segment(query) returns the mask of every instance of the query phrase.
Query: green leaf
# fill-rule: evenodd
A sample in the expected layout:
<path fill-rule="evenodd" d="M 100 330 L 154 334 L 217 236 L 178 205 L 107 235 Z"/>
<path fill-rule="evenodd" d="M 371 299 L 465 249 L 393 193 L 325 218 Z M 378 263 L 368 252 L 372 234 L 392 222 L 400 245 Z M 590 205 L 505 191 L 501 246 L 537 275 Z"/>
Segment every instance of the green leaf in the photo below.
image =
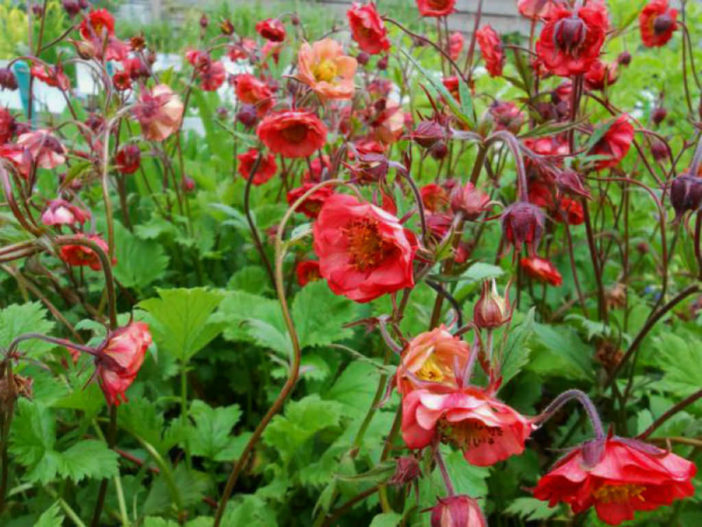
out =
<path fill-rule="evenodd" d="M 702 349 L 696 339 L 691 335 L 678 335 L 667 332 L 659 336 L 656 340 L 656 347 L 658 351 L 656 361 L 664 372 L 663 382 L 675 393 L 685 397 L 697 391 L 702 385 L 702 369 L 700 365 L 702 361 Z"/>
<path fill-rule="evenodd" d="M 47 312 L 39 301 L 20 305 L 16 304 L 10 305 L 0 312 L 0 347 L 8 348 L 13 339 L 23 334 L 30 333 L 37 333 L 46 334 L 50 333 L 54 326 L 53 322 L 47 320 Z M 18 350 L 27 354 L 31 358 L 39 358 L 43 353 L 55 347 L 55 345 L 35 339 L 19 343 Z"/>
<path fill-rule="evenodd" d="M 398 513 L 383 513 L 375 516 L 371 522 L 370 527 L 397 527 L 402 519 L 402 515 Z"/>
<path fill-rule="evenodd" d="M 65 517 L 61 512 L 60 506 L 58 500 L 48 509 L 40 516 L 34 524 L 34 527 L 62 527 Z"/>
<path fill-rule="evenodd" d="M 60 468 L 60 472 L 62 476 L 71 478 L 74 482 L 79 482 L 86 477 L 98 479 L 109 478 L 113 477 L 118 474 L 118 457 L 116 453 L 108 448 L 104 442 L 93 440 L 84 440 L 74 445 L 64 452 L 61 457 L 62 464 Z"/>
<path fill-rule="evenodd" d="M 466 494 L 476 497 L 486 496 L 488 492 L 487 479 L 490 475 L 490 469 L 486 467 L 479 467 L 468 464 L 464 458 L 461 450 L 453 450 L 443 445 L 442 450 L 448 472 L 454 484 L 457 494 Z M 438 468 L 434 473 L 439 473 Z"/>
<path fill-rule="evenodd" d="M 375 393 L 379 378 L 379 373 L 375 367 L 368 363 L 359 361 L 355 361 L 350 363 L 337 379 L 333 385 L 325 395 L 325 399 L 336 401 L 342 404 L 346 407 L 347 414 L 355 415 L 366 411 L 370 405 Z"/>
<path fill-rule="evenodd" d="M 223 518 L 222 525 L 233 526 L 278 527 L 275 515 L 268 503 L 257 496 L 253 495 L 244 495 L 230 501 L 228 505 Z"/>
<path fill-rule="evenodd" d="M 49 410 L 43 406 L 21 397 L 17 402 L 16 414 L 12 422 L 10 451 L 15 461 L 25 466 L 31 467 L 40 463 L 47 451 L 52 451 L 55 443 L 55 421 Z"/>
<path fill-rule="evenodd" d="M 594 371 L 591 362 L 593 352 L 591 347 L 582 342 L 577 333 L 570 327 L 549 326 L 537 323 L 535 327 L 535 334 L 532 343 L 533 347 L 528 366 L 533 372 L 546 376 L 561 377 L 578 380 L 591 380 L 594 376 Z"/>
<path fill-rule="evenodd" d="M 560 507 L 550 508 L 548 502 L 529 497 L 523 497 L 515 499 L 505 510 L 504 513 L 511 516 L 517 516 L 524 520 L 531 521 L 547 520 L 554 517 L 560 513 Z"/>
<path fill-rule="evenodd" d="M 212 408 L 203 401 L 197 400 L 191 403 L 190 414 L 195 422 L 195 428 L 189 437 L 189 441 L 192 454 L 209 458 L 215 460 L 219 459 L 218 455 L 229 446 L 232 440 L 230 436 L 232 429 L 238 422 L 242 413 L 238 405 L 216 408 Z"/>
<path fill-rule="evenodd" d="M 534 332 L 534 320 L 535 308 L 532 307 L 527 314 L 523 322 L 519 325 L 510 331 L 501 359 L 502 387 L 506 385 L 528 362 L 531 349 L 529 345 L 529 341 Z"/>
<path fill-rule="evenodd" d="M 343 325 L 353 319 L 356 312 L 356 304 L 344 297 L 335 295 L 324 281 L 316 281 L 308 284 L 295 297 L 292 306 L 292 315 L 302 348 L 310 346 L 324 346 L 347 338 L 353 335 L 353 330 L 343 328 Z"/>
<path fill-rule="evenodd" d="M 222 293 L 204 288 L 182 289 L 158 289 L 159 298 L 153 298 L 141 302 L 139 306 L 148 311 L 156 323 L 155 336 L 165 349 L 178 359 L 186 362 L 195 354 L 203 348 L 221 332 L 223 327 L 219 324 L 210 321 L 211 316 L 223 298 Z"/>
<path fill-rule="evenodd" d="M 246 266 L 233 274 L 227 285 L 227 289 L 234 290 L 244 291 L 251 294 L 260 295 L 270 291 L 270 280 L 264 268 L 260 266 Z"/>
<path fill-rule="evenodd" d="M 114 276 L 122 286 L 141 289 L 162 278 L 168 266 L 169 260 L 160 244 L 154 240 L 149 241 L 143 240 L 134 235 L 118 223 L 115 223 L 115 254 L 118 264 L 114 268 Z"/>

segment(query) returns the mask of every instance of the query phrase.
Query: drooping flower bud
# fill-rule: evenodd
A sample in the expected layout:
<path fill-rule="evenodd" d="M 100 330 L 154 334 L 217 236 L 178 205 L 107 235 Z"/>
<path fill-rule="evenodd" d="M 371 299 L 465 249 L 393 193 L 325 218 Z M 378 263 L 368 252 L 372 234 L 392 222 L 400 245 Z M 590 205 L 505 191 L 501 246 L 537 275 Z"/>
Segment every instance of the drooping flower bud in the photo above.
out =
<path fill-rule="evenodd" d="M 188 176 L 184 176 L 181 181 L 181 185 L 184 192 L 189 193 L 194 191 L 196 186 L 195 182 L 192 178 Z"/>
<path fill-rule="evenodd" d="M 591 197 L 589 190 L 585 187 L 579 174 L 573 170 L 568 169 L 558 173 L 556 176 L 556 183 L 559 190 L 564 193 L 589 198 Z"/>
<path fill-rule="evenodd" d="M 668 114 L 667 110 L 663 106 L 658 106 L 652 111 L 651 118 L 652 122 L 656 125 L 660 125 L 666 118 Z"/>
<path fill-rule="evenodd" d="M 447 135 L 446 129 L 434 120 L 424 120 L 419 123 L 409 137 L 424 148 L 430 148 L 440 141 L 444 140 Z"/>
<path fill-rule="evenodd" d="M 80 12 L 81 8 L 78 0 L 62 0 L 62 5 L 67 14 L 72 18 Z"/>
<path fill-rule="evenodd" d="M 246 127 L 249 128 L 253 127 L 256 124 L 258 115 L 257 110 L 255 106 L 250 104 L 246 104 L 241 106 L 236 115 L 236 120 Z"/>
<path fill-rule="evenodd" d="M 383 71 L 387 69 L 389 61 L 389 59 L 387 55 L 386 55 L 379 59 L 376 64 L 376 68 L 380 71 Z"/>
<path fill-rule="evenodd" d="M 438 503 L 432 510 L 431 523 L 431 527 L 487 527 L 487 522 L 476 500 L 464 495 L 458 495 L 445 498 L 440 498 Z"/>
<path fill-rule="evenodd" d="M 363 66 L 367 65 L 370 59 L 370 55 L 366 52 L 365 51 L 361 51 L 356 57 L 356 59 L 359 65 Z"/>
<path fill-rule="evenodd" d="M 617 62 L 622 66 L 629 66 L 632 60 L 632 56 L 630 52 L 626 51 L 623 51 L 618 57 Z"/>
<path fill-rule="evenodd" d="M 396 469 L 394 474 L 388 481 L 389 485 L 401 486 L 413 482 L 422 475 L 418 460 L 415 457 L 409 456 L 398 457 L 396 461 Z"/>
<path fill-rule="evenodd" d="M 651 152 L 653 156 L 656 161 L 662 161 L 668 158 L 669 154 L 669 148 L 666 143 L 654 136 L 651 140 Z"/>
<path fill-rule="evenodd" d="M 446 142 L 442 140 L 433 145 L 429 150 L 430 155 L 435 159 L 438 160 L 444 159 L 448 154 L 448 148 Z"/>
<path fill-rule="evenodd" d="M 357 161 L 354 165 L 344 164 L 347 167 L 358 183 L 372 183 L 382 180 L 387 176 L 389 169 L 389 161 L 384 155 L 376 153 L 368 153 L 364 154 L 360 153 L 357 156 Z"/>
<path fill-rule="evenodd" d="M 498 294 L 496 281 L 483 281 L 481 295 L 474 308 L 473 314 L 474 322 L 477 327 L 482 329 L 487 328 L 491 329 L 499 327 L 509 321 L 511 317 L 511 311 L 509 302 L 508 291 L 504 292 L 506 296 L 502 297 Z"/>
<path fill-rule="evenodd" d="M 680 219 L 687 211 L 697 211 L 702 204 L 702 178 L 695 177 L 690 175 L 683 175 L 675 178 L 671 184 L 670 199 L 672 205 L 676 212 L 676 221 Z"/>
<path fill-rule="evenodd" d="M 462 212 L 465 218 L 470 221 L 474 221 L 491 208 L 490 199 L 488 195 L 475 187 L 472 183 L 468 182 L 463 186 L 458 185 L 452 190 L 450 198 L 451 207 L 454 212 Z"/>
<path fill-rule="evenodd" d="M 17 90 L 18 86 L 17 80 L 13 72 L 8 68 L 0 68 L 0 88 L 5 89 L 12 91 Z"/>
<path fill-rule="evenodd" d="M 521 250 L 522 246 L 526 245 L 529 253 L 533 255 L 541 239 L 544 230 L 545 218 L 544 214 L 539 207 L 528 202 L 521 201 L 513 204 L 506 209 L 502 216 L 502 222 L 504 235 L 509 245 L 513 246 L 517 251 Z"/>

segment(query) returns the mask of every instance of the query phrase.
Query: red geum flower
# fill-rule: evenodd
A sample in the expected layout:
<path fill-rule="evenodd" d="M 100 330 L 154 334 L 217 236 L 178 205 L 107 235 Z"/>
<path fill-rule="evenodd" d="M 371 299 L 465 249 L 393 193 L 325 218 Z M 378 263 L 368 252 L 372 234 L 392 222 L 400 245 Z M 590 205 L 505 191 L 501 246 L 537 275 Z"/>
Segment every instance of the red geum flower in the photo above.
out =
<path fill-rule="evenodd" d="M 565 3 L 561 0 L 518 0 L 518 9 L 521 15 L 531 19 L 547 18 L 554 9 L 559 5 Z"/>
<path fill-rule="evenodd" d="M 81 37 L 86 40 L 97 39 L 101 41 L 107 36 L 114 36 L 114 28 L 115 24 L 114 17 L 105 9 L 98 9 L 90 11 L 86 17 L 81 23 L 79 27 Z"/>
<path fill-rule="evenodd" d="M 63 245 L 60 250 L 59 255 L 61 259 L 70 265 L 75 266 L 87 266 L 94 270 L 99 271 L 101 268 L 101 262 L 97 254 L 94 250 L 86 246 L 76 244 L 74 245 Z M 108 244 L 98 235 L 94 234 L 86 235 L 77 233 L 76 237 L 82 239 L 86 239 L 93 242 L 107 254 L 108 250 Z M 116 260 L 112 259 L 112 265 L 116 264 Z"/>
<path fill-rule="evenodd" d="M 236 95 L 237 99 L 242 103 L 256 106 L 258 118 L 263 117 L 270 109 L 273 105 L 273 92 L 267 84 L 250 74 L 246 73 L 235 76 L 234 80 Z"/>
<path fill-rule="evenodd" d="M 30 69 L 31 75 L 43 82 L 48 86 L 60 88 L 62 90 L 69 90 L 71 86 L 70 79 L 65 74 L 61 64 L 47 67 L 45 64 L 35 64 Z"/>
<path fill-rule="evenodd" d="M 241 59 L 249 59 L 255 51 L 257 47 L 256 43 L 253 39 L 247 38 L 242 38 L 240 41 L 228 48 L 227 53 L 229 57 L 233 62 Z"/>
<path fill-rule="evenodd" d="M 445 326 L 441 326 L 430 331 L 422 333 L 412 339 L 402 353 L 401 362 L 396 373 L 396 385 L 399 393 L 405 395 L 415 389 L 421 388 L 430 383 L 434 383 L 451 388 L 458 388 L 457 376 L 462 376 L 470 356 L 470 349 L 467 343 L 451 334 Z"/>
<path fill-rule="evenodd" d="M 448 208 L 449 200 L 449 196 L 446 190 L 441 186 L 435 183 L 430 183 L 420 188 L 420 194 L 423 206 L 427 210 L 431 212 L 437 212 L 444 211 Z"/>
<path fill-rule="evenodd" d="M 485 63 L 486 68 L 491 77 L 497 77 L 502 75 L 503 68 L 505 61 L 502 44 L 499 34 L 489 25 L 485 25 L 477 31 L 475 36 Z"/>
<path fill-rule="evenodd" d="M 489 113 L 495 123 L 497 130 L 507 130 L 514 134 L 518 134 L 526 119 L 524 114 L 513 102 L 502 102 L 496 101 L 489 107 Z"/>
<path fill-rule="evenodd" d="M 180 128 L 184 107 L 180 97 L 172 91 L 170 87 L 164 84 L 159 84 L 151 90 L 143 90 L 133 111 L 142 128 L 142 132 L 146 139 L 156 141 L 162 141 L 174 133 Z"/>
<path fill-rule="evenodd" d="M 526 257 L 521 259 L 520 264 L 528 276 L 543 282 L 556 286 L 560 286 L 562 283 L 562 277 L 560 273 L 550 261 L 539 257 Z"/>
<path fill-rule="evenodd" d="M 451 59 L 457 61 L 464 47 L 465 39 L 461 32 L 456 31 L 451 33 L 449 37 L 448 48 L 448 52 Z"/>
<path fill-rule="evenodd" d="M 319 268 L 319 262 L 314 260 L 299 261 L 296 267 L 296 274 L 299 285 L 303 287 L 310 282 L 320 280 L 321 276 Z"/>
<path fill-rule="evenodd" d="M 521 250 L 522 245 L 526 245 L 529 253 L 533 254 L 541 239 L 544 229 L 545 218 L 543 212 L 535 205 L 524 201 L 520 201 L 511 205 L 503 212 L 502 219 L 503 232 L 508 245 L 513 246 L 517 251 Z"/>
<path fill-rule="evenodd" d="M 121 70 L 114 73 L 112 77 L 112 83 L 116 90 L 121 91 L 126 91 L 132 87 L 132 82 L 131 77 L 128 71 L 124 70 Z"/>
<path fill-rule="evenodd" d="M 320 272 L 333 292 L 359 302 L 368 302 L 382 295 L 414 286 L 413 263 L 416 250 L 416 237 L 404 228 L 396 217 L 369 203 L 361 202 L 349 195 L 335 194 L 326 200 L 313 227 L 314 249 L 320 261 Z"/>
<path fill-rule="evenodd" d="M 584 77 L 586 85 L 589 90 L 603 90 L 607 87 L 611 86 L 618 80 L 617 62 L 607 64 L 598 59 L 593 62 L 589 70 L 586 72 Z"/>
<path fill-rule="evenodd" d="M 449 231 L 453 222 L 453 217 L 451 214 L 438 212 L 440 213 L 429 213 L 425 214 L 426 225 L 430 233 L 439 240 L 443 239 Z"/>
<path fill-rule="evenodd" d="M 52 169 L 64 163 L 67 150 L 60 142 L 60 141 L 47 130 L 35 130 L 37 131 L 25 133 L 20 135 L 17 141 L 17 145 L 26 149 L 31 156 L 32 160 L 39 168 Z"/>
<path fill-rule="evenodd" d="M 205 91 L 215 91 L 221 87 L 225 82 L 227 73 L 223 63 L 220 61 L 211 61 L 207 67 L 198 69 L 198 75 L 200 83 L 200 87 Z"/>
<path fill-rule="evenodd" d="M 438 503 L 432 508 L 431 523 L 431 527 L 487 527 L 487 522 L 476 500 L 464 495 L 456 495 L 443 498 L 439 498 Z"/>
<path fill-rule="evenodd" d="M 421 15 L 425 17 L 439 17 L 446 16 L 454 12 L 456 0 L 416 0 L 417 7 Z"/>
<path fill-rule="evenodd" d="M 635 440 L 612 437 L 600 440 L 602 444 L 594 444 L 596 440 L 584 444 L 574 449 L 558 461 L 550 472 L 540 479 L 534 491 L 534 497 L 549 502 L 550 507 L 559 502 L 569 503 L 576 515 L 594 506 L 599 519 L 612 526 L 633 519 L 636 510 L 653 510 L 694 494 L 694 488 L 691 481 L 697 471 L 693 463 L 672 453 Z M 592 455 L 594 449 L 599 455 Z"/>
<path fill-rule="evenodd" d="M 462 212 L 465 219 L 472 221 L 477 220 L 481 215 L 492 207 L 489 196 L 485 193 L 478 189 L 471 183 L 468 182 L 464 186 L 458 185 L 453 188 L 450 198 L 451 202 L 451 207 L 454 212 Z"/>
<path fill-rule="evenodd" d="M 323 155 L 320 157 L 316 157 L 310 162 L 308 170 L 303 174 L 303 183 L 319 183 L 326 170 L 327 174 L 332 168 L 331 161 L 327 155 Z"/>
<path fill-rule="evenodd" d="M 7 109 L 0 107 L 0 145 L 4 144 L 11 140 L 15 134 L 17 130 L 17 123 L 14 117 Z"/>
<path fill-rule="evenodd" d="M 678 13 L 676 9 L 670 9 L 668 0 L 653 0 L 644 7 L 639 15 L 639 23 L 642 40 L 644 45 L 648 47 L 660 47 L 666 44 L 672 37 L 678 26 L 677 21 L 677 17 Z"/>
<path fill-rule="evenodd" d="M 625 157 L 629 150 L 633 141 L 634 135 L 634 126 L 630 123 L 628 114 L 623 114 L 614 121 L 606 125 L 608 129 L 599 141 L 592 147 L 588 153 L 591 156 L 606 156 L 606 158 L 596 161 L 595 168 L 599 170 L 616 166 Z"/>
<path fill-rule="evenodd" d="M 308 217 L 313 219 L 317 217 L 325 201 L 334 193 L 330 186 L 323 186 L 314 191 L 311 195 L 307 197 L 297 209 Z M 287 193 L 287 203 L 291 206 L 301 197 L 318 184 L 315 183 L 305 183 L 300 187 L 294 188 Z"/>
<path fill-rule="evenodd" d="M 62 199 L 56 199 L 50 201 L 42 214 L 41 219 L 42 223 L 49 226 L 82 224 L 91 217 L 90 213 L 73 204 Z"/>
<path fill-rule="evenodd" d="M 260 154 L 262 159 L 254 175 L 252 184 L 258 186 L 263 184 L 270 180 L 277 172 L 278 168 L 273 154 L 267 153 L 261 153 L 255 148 L 248 149 L 248 151 L 237 156 L 238 164 L 238 172 L 244 179 L 248 180 Z"/>
<path fill-rule="evenodd" d="M 32 156 L 28 150 L 22 146 L 15 144 L 7 143 L 9 144 L 0 145 L 0 157 L 9 161 L 17 170 L 23 178 L 28 179 L 32 166 Z"/>
<path fill-rule="evenodd" d="M 509 406 L 493 398 L 483 391 L 473 387 L 451 390 L 440 387 L 432 389 L 415 389 L 402 397 L 402 436 L 408 448 L 419 449 L 430 445 L 439 434 L 443 442 L 452 443 L 463 451 L 464 457 L 470 464 L 478 466 L 489 466 L 523 452 L 525 448 L 525 442 L 531 434 L 533 427 L 531 421 Z"/>
<path fill-rule="evenodd" d="M 536 44 L 536 52 L 541 62 L 548 70 L 557 75 L 567 77 L 573 75 L 586 73 L 594 61 L 598 58 L 609 26 L 606 7 L 600 1 L 592 0 L 587 5 L 572 9 L 560 6 L 551 12 Z"/>
<path fill-rule="evenodd" d="M 443 77 L 442 82 L 443 86 L 448 90 L 451 95 L 456 101 L 460 102 L 460 97 L 459 80 L 457 76 L 451 76 L 449 77 Z"/>
<path fill-rule="evenodd" d="M 281 21 L 275 18 L 271 18 L 260 21 L 256 24 L 255 29 L 260 36 L 269 41 L 274 42 L 281 42 L 285 39 L 286 35 L 285 27 Z"/>
<path fill-rule="evenodd" d="M 323 122 L 314 114 L 310 112 L 297 110 L 290 110 L 267 115 L 259 124 L 256 132 L 260 140 L 273 152 L 287 158 L 293 158 L 308 157 L 326 144 L 327 129 Z"/>
<path fill-rule="evenodd" d="M 123 402 L 127 402 L 126 391 L 135 379 L 143 363 L 147 349 L 152 344 L 152 339 L 148 325 L 142 322 L 132 322 L 128 325 L 110 332 L 106 340 L 98 351 L 95 359 L 97 379 L 109 405 L 117 406 Z"/>
<path fill-rule="evenodd" d="M 556 203 L 556 211 L 554 212 L 555 220 L 561 222 L 565 221 L 570 225 L 581 225 L 584 221 L 584 211 L 580 202 L 566 197 L 561 197 Z"/>
<path fill-rule="evenodd" d="M 360 49 L 371 55 L 380 53 L 389 50 L 391 44 L 387 36 L 387 30 L 373 2 L 362 5 L 354 2 L 347 12 L 347 16 L 353 39 L 358 44 Z"/>
<path fill-rule="evenodd" d="M 138 145 L 134 144 L 127 144 L 119 149 L 115 157 L 115 164 L 118 171 L 124 175 L 134 174 L 140 167 L 141 155 L 141 151 Z"/>

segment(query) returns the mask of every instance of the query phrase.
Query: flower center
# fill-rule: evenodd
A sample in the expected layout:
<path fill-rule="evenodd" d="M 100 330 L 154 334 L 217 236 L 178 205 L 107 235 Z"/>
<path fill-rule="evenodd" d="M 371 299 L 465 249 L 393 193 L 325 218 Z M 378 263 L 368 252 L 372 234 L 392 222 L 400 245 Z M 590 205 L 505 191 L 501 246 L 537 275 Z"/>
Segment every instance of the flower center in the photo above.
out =
<path fill-rule="evenodd" d="M 319 63 L 314 66 L 313 71 L 314 76 L 317 81 L 332 82 L 337 76 L 337 67 L 334 61 L 326 59 Z"/>
<path fill-rule="evenodd" d="M 430 356 L 422 365 L 420 369 L 416 372 L 416 376 L 423 381 L 436 382 L 442 382 L 445 376 L 444 372 L 433 356 Z"/>
<path fill-rule="evenodd" d="M 352 221 L 343 228 L 343 233 L 346 238 L 352 265 L 360 272 L 371 270 L 377 267 L 386 259 L 391 255 L 393 249 L 391 244 L 384 240 L 379 231 L 377 221 L 370 219 L 358 219 Z"/>
<path fill-rule="evenodd" d="M 672 18 L 668 13 L 659 16 L 654 20 L 653 27 L 655 34 L 659 36 L 665 34 L 670 31 L 673 27 L 675 23 Z"/>
<path fill-rule="evenodd" d="M 557 48 L 567 53 L 577 57 L 580 48 L 585 40 L 587 32 L 587 28 L 584 22 L 576 16 L 572 16 L 561 20 L 556 25 L 554 33 L 554 43 Z"/>
<path fill-rule="evenodd" d="M 627 484 L 619 485 L 605 484 L 594 491 L 593 494 L 594 498 L 599 502 L 604 503 L 625 503 L 633 499 L 645 501 L 645 498 L 641 495 L 646 489 L 645 485 Z"/>
<path fill-rule="evenodd" d="M 303 124 L 297 123 L 286 127 L 281 130 L 281 134 L 286 141 L 293 143 L 300 143 L 304 141 L 307 135 L 307 127 Z"/>
<path fill-rule="evenodd" d="M 463 450 L 471 448 L 476 448 L 485 443 L 492 445 L 504 434 L 503 430 L 498 427 L 491 427 L 487 426 L 481 421 L 473 419 L 468 419 L 457 423 L 450 423 L 444 420 L 440 425 L 443 438 Z"/>

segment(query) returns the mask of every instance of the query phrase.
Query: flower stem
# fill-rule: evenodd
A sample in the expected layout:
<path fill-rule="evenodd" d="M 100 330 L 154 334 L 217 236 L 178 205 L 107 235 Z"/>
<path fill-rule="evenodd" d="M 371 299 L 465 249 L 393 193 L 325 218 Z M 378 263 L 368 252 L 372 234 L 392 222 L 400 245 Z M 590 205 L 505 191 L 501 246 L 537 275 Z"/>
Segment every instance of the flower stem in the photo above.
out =
<path fill-rule="evenodd" d="M 598 413 L 591 400 L 584 392 L 574 389 L 563 392 L 546 407 L 534 420 L 534 424 L 540 426 L 549 419 L 563 406 L 572 400 L 577 400 L 583 407 L 591 423 L 597 439 L 600 440 L 605 438 L 604 428 Z"/>

